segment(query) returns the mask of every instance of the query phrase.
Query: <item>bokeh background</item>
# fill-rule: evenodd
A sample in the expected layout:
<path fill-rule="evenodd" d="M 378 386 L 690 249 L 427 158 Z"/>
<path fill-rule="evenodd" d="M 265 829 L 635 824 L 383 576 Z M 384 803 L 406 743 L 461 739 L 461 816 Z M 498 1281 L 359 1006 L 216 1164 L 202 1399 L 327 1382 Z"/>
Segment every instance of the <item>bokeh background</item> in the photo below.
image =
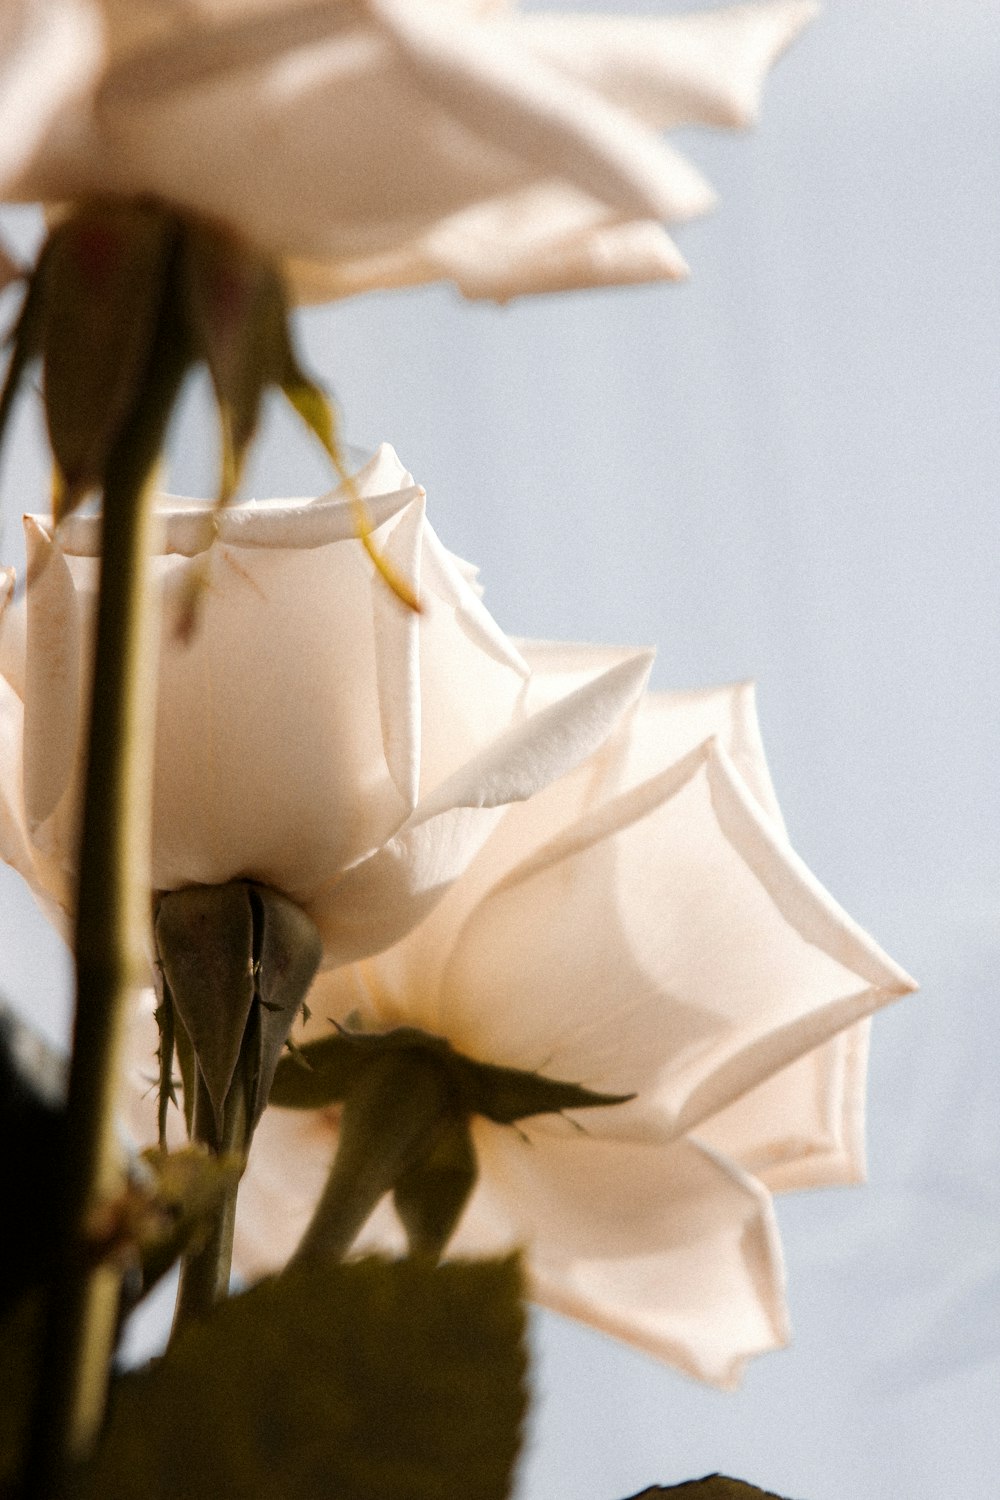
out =
<path fill-rule="evenodd" d="M 432 519 L 449 546 L 482 564 L 491 611 L 511 633 L 659 645 L 654 685 L 685 687 L 755 676 L 773 774 L 796 847 L 842 903 L 923 983 L 922 993 L 876 1020 L 871 1070 L 869 1186 L 780 1200 L 796 1341 L 789 1351 L 757 1361 L 735 1396 L 701 1389 L 637 1353 L 546 1313 L 533 1322 L 539 1398 L 517 1500 L 616 1500 L 646 1486 L 722 1469 L 802 1500 L 940 1500 L 994 1492 L 1000 1465 L 1000 1009 L 1000 651 L 1000 10 L 994 0 L 833 0 L 776 71 L 758 133 L 743 139 L 690 131 L 682 142 L 721 191 L 720 211 L 678 235 L 695 273 L 689 285 L 547 298 L 503 308 L 464 305 L 446 288 L 374 297 L 303 314 L 302 336 L 313 365 L 334 385 L 356 444 L 390 440 L 428 491 Z M 66 1031 L 68 960 L 6 870 L 0 885 L 0 983 L 55 1038 Z M 18 557 L 20 510 L 44 507 L 48 481 L 37 405 L 24 403 L 1 468 L 4 560 Z M 312 494 L 330 485 L 324 465 L 290 419 L 272 411 L 248 486 L 253 493 Z M 173 437 L 172 488 L 205 494 L 215 475 L 201 393 L 193 389 Z M 26 247 L 39 230 L 30 210 L 5 215 L 6 233 Z M 157 1337 L 149 1319 L 132 1347 Z"/>

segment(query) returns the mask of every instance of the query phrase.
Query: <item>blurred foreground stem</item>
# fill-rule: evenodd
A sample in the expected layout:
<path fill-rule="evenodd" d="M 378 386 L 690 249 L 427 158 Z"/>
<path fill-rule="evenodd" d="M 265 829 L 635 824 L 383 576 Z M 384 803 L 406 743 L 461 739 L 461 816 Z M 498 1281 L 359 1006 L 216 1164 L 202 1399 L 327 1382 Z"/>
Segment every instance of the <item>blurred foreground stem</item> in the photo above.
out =
<path fill-rule="evenodd" d="M 238 1179 L 231 1183 L 216 1210 L 207 1238 L 201 1246 L 182 1261 L 171 1339 L 190 1322 L 205 1315 L 228 1291 L 231 1273 L 237 1198 L 239 1183 Z M 243 1152 L 248 1148 L 246 1093 L 237 1079 L 227 1104 L 221 1138 L 217 1135 L 213 1108 L 206 1085 L 199 1073 L 193 1119 L 192 1138 L 205 1144 L 218 1153 Z"/>
<path fill-rule="evenodd" d="M 122 1190 L 122 1165 L 113 1116 L 127 1004 L 148 977 L 146 938 L 149 926 L 149 837 L 158 613 L 150 596 L 153 482 L 169 416 L 184 370 L 184 356 L 166 296 L 131 419 L 109 457 L 103 490 L 102 557 L 88 745 L 76 923 L 76 1012 L 67 1108 L 67 1142 L 55 1269 L 52 1279 L 25 1486 L 26 1500 L 53 1500 L 71 1465 L 89 1451 L 102 1419 L 119 1315 L 120 1272 L 113 1264 L 96 1262 L 89 1232 L 93 1214 Z"/>

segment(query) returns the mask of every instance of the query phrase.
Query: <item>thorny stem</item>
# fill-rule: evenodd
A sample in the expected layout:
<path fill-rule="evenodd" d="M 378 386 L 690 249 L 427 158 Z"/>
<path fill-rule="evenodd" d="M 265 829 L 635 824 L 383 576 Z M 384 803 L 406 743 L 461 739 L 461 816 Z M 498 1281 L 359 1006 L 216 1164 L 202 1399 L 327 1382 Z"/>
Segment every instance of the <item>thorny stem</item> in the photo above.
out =
<path fill-rule="evenodd" d="M 165 297 L 147 373 L 129 426 L 109 459 L 104 488 L 101 573 L 89 729 L 76 924 L 76 1014 L 67 1106 L 68 1125 L 55 1264 L 48 1300 L 41 1365 L 25 1479 L 25 1500 L 53 1500 L 72 1465 L 88 1453 L 101 1423 L 119 1315 L 120 1273 L 114 1265 L 95 1261 L 87 1230 L 95 1210 L 121 1190 L 122 1172 L 113 1114 L 123 1031 L 128 1004 L 147 975 L 145 940 L 148 925 L 150 817 L 157 627 L 151 596 L 150 550 L 155 471 L 172 405 L 183 373 L 184 357 Z"/>

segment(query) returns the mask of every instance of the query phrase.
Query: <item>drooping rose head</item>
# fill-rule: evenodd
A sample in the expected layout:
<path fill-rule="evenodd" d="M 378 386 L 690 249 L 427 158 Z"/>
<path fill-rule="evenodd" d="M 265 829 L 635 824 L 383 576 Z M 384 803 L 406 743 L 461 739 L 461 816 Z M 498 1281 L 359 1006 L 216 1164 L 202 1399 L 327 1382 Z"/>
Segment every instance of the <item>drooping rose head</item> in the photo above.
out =
<path fill-rule="evenodd" d="M 290 261 L 301 290 L 320 297 L 449 277 L 468 295 L 507 299 L 520 293 L 680 277 L 685 263 L 661 226 L 702 213 L 715 202 L 711 188 L 691 165 L 658 138 L 658 131 L 690 123 L 735 128 L 751 122 L 767 68 L 816 10 L 810 0 L 777 0 L 677 18 L 521 15 L 497 7 L 421 0 L 371 0 L 363 7 L 310 0 L 205 0 L 194 6 L 156 6 L 148 0 L 103 0 L 106 59 L 84 96 L 58 114 L 9 187 L 9 197 L 63 202 L 90 195 L 149 195 L 223 222 L 262 249 Z"/>
<path fill-rule="evenodd" d="M 486 843 L 435 909 L 395 946 L 317 978 L 299 1043 L 331 1035 L 331 1022 L 370 1033 L 415 1026 L 476 1061 L 578 1085 L 625 1102 L 520 1119 L 514 1127 L 477 1114 L 470 1120 L 479 1176 L 450 1245 L 456 1254 L 498 1253 L 521 1245 L 535 1298 L 629 1341 L 702 1379 L 731 1386 L 749 1356 L 782 1344 L 789 1334 L 781 1252 L 771 1192 L 861 1180 L 868 1017 L 914 984 L 821 888 L 788 843 L 762 752 L 750 688 L 739 685 L 710 691 L 645 695 L 594 755 L 503 816 Z M 259 1128 L 242 1189 L 236 1239 L 237 1261 L 252 1276 L 282 1265 L 306 1229 L 336 1149 L 342 1112 L 337 1105 L 319 1109 L 269 1108 Z M 524 641 L 521 651 L 532 670 L 526 697 L 537 712 L 606 674 L 622 653 Z M 150 1008 L 135 1028 L 128 1112 L 141 1138 L 150 1136 L 156 1035 Z M 387 1197 L 362 1232 L 359 1248 L 402 1248 L 402 1228 Z"/>
<path fill-rule="evenodd" d="M 275 888 L 301 906 L 317 922 L 329 964 L 383 947 L 418 920 L 477 850 L 505 803 L 529 794 L 593 749 L 642 686 L 649 657 L 639 652 L 596 687 L 538 714 L 527 701 L 529 667 L 482 606 L 469 570 L 444 549 L 426 520 L 423 494 L 387 447 L 358 475 L 383 553 L 423 601 L 419 615 L 403 604 L 376 573 L 354 531 L 354 507 L 349 497 L 233 506 L 211 522 L 204 504 L 163 502 L 156 570 L 163 600 L 154 773 L 152 880 L 157 891 L 247 878 Z M 0 616 L 0 851 L 49 903 L 66 912 L 72 899 L 99 536 L 97 518 L 76 513 L 54 534 L 50 523 L 28 517 L 27 590 Z M 195 572 L 201 589 L 198 628 L 188 641 L 174 627 Z"/>

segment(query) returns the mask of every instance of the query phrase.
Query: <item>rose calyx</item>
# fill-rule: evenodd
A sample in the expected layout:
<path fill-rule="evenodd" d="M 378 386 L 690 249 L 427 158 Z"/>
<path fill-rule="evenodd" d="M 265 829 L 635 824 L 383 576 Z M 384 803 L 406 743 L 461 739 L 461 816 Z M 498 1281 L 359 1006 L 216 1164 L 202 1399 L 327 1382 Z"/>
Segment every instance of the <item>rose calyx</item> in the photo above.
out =
<path fill-rule="evenodd" d="M 456 1052 L 446 1040 L 409 1026 L 378 1034 L 341 1030 L 294 1051 L 277 1064 L 270 1102 L 299 1110 L 342 1105 L 337 1155 L 313 1219 L 296 1255 L 298 1261 L 320 1254 L 342 1257 L 381 1198 L 390 1191 L 413 1254 L 440 1259 L 476 1182 L 477 1166 L 470 1121 L 477 1114 L 504 1125 L 535 1115 L 625 1103 L 630 1096 L 602 1094 L 535 1073 L 478 1062 Z"/>
<path fill-rule="evenodd" d="M 282 1049 L 319 964 L 322 942 L 314 925 L 301 909 L 281 893 L 251 881 L 234 881 L 223 885 L 192 887 L 162 894 L 157 901 L 154 927 L 162 985 L 160 1008 L 161 1126 L 172 1087 L 173 1052 L 176 1047 L 182 1075 L 189 1131 L 198 1094 L 203 1089 L 210 1103 L 217 1144 L 244 1150 L 265 1106 Z M 245 1141 L 229 1140 L 237 1092 L 242 1096 Z"/>

